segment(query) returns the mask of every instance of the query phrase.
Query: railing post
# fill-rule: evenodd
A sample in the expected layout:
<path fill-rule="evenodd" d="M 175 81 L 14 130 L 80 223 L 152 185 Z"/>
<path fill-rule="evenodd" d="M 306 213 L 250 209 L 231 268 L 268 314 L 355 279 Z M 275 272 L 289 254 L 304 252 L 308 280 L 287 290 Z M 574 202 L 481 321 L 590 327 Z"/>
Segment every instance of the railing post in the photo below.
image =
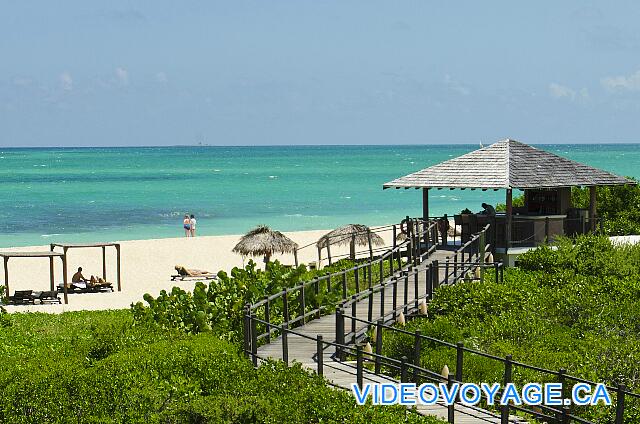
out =
<path fill-rule="evenodd" d="M 404 308 L 404 312 L 405 316 L 408 315 L 408 305 L 407 307 L 408 301 L 408 293 L 409 281 L 408 272 L 405 272 L 404 275 L 404 304 L 403 302 Z"/>
<path fill-rule="evenodd" d="M 317 335 L 317 350 L 316 354 L 317 358 L 317 374 L 320 376 L 324 375 L 323 374 L 323 347 L 324 349 L 323 340 L 323 336 L 321 335 Z"/>
<path fill-rule="evenodd" d="M 285 289 L 283 295 L 283 315 L 284 323 L 288 324 L 289 320 L 288 298 L 288 289 Z"/>
<path fill-rule="evenodd" d="M 336 355 L 339 361 L 343 361 L 343 346 L 345 345 L 344 330 L 344 315 L 343 311 L 341 307 L 336 309 L 335 318 L 336 316 L 336 344 L 337 342 L 336 351 Z"/>
<path fill-rule="evenodd" d="M 463 371 L 464 349 L 464 342 L 456 342 L 456 368 L 455 377 L 457 382 L 462 383 L 463 379 Z"/>
<path fill-rule="evenodd" d="M 257 351 L 257 320 L 254 314 L 251 314 L 251 343 L 252 361 L 255 368 L 257 365 L 257 358 L 258 360 Z"/>
<path fill-rule="evenodd" d="M 373 307 L 374 293 L 373 288 L 369 288 L 368 303 L 368 313 L 367 318 L 368 316 L 368 321 L 371 322 L 372 321 Z"/>
<path fill-rule="evenodd" d="M 342 298 L 343 300 L 346 299 L 347 295 L 347 271 L 344 271 L 342 275 Z"/>
<path fill-rule="evenodd" d="M 421 330 L 416 330 L 414 334 L 414 353 L 413 351 L 414 359 L 414 365 L 413 382 L 418 384 L 418 368 L 421 364 Z"/>
<path fill-rule="evenodd" d="M 494 262 L 495 274 L 495 283 L 498 283 L 499 281 L 499 264 L 496 262 Z"/>
<path fill-rule="evenodd" d="M 453 279 L 452 283 L 456 283 L 457 278 L 458 266 L 458 254 L 457 251 L 454 255 L 453 274 Z"/>
<path fill-rule="evenodd" d="M 359 275 L 359 267 L 356 266 L 354 275 L 355 279 L 356 294 L 360 292 Z"/>
<path fill-rule="evenodd" d="M 301 318 L 302 316 L 302 325 L 304 325 L 306 321 L 305 316 L 305 309 L 306 311 L 305 302 L 305 290 L 304 285 L 303 283 L 300 287 L 299 294 L 299 309 L 300 307 L 299 314 Z"/>
<path fill-rule="evenodd" d="M 408 359 L 406 356 L 402 356 L 401 361 L 401 383 L 406 383 L 407 381 L 407 363 Z"/>
<path fill-rule="evenodd" d="M 505 359 L 504 384 L 504 388 L 508 384 L 512 382 L 512 355 L 507 355 Z M 508 403 L 504 404 L 506 405 L 501 406 L 501 424 L 509 424 L 509 419 L 510 409 Z"/>
<path fill-rule="evenodd" d="M 432 275 L 433 279 L 433 285 L 432 294 L 434 290 L 440 286 L 439 271 L 439 261 L 437 260 L 432 261 L 433 267 Z"/>
<path fill-rule="evenodd" d="M 392 278 L 391 283 L 392 281 L 392 299 L 393 319 L 397 318 L 396 317 L 397 303 L 397 288 L 398 282 L 397 278 Z"/>
<path fill-rule="evenodd" d="M 393 275 L 394 273 L 394 254 L 393 250 L 390 252 L 389 259 L 390 275 Z"/>
<path fill-rule="evenodd" d="M 382 283 L 382 288 L 380 291 L 380 315 L 384 320 L 385 314 L 385 293 L 387 284 L 386 283 Z"/>
<path fill-rule="evenodd" d="M 448 281 L 449 277 L 449 276 L 450 258 L 447 255 L 445 262 L 445 280 Z"/>
<path fill-rule="evenodd" d="M 447 422 L 452 424 L 455 423 L 455 399 L 447 408 Z M 447 385 L 449 389 L 451 389 L 453 385 L 453 377 L 450 373 L 447 378 Z"/>
<path fill-rule="evenodd" d="M 418 302 L 419 294 L 419 271 L 416 269 L 414 272 L 414 292 L 415 304 L 414 306 L 416 310 L 418 309 L 419 305 L 419 300 Z"/>
<path fill-rule="evenodd" d="M 265 296 L 266 300 L 265 307 L 265 312 L 266 332 L 266 339 L 267 343 L 271 343 L 271 337 L 270 332 L 271 328 L 270 323 L 270 302 L 268 296 Z"/>
<path fill-rule="evenodd" d="M 616 407 L 615 424 L 623 424 L 624 422 L 625 396 L 626 385 L 620 383 L 617 388 Z"/>
<path fill-rule="evenodd" d="M 356 346 L 356 352 L 357 374 L 357 383 L 359 388 L 362 389 L 363 385 L 363 362 L 362 347 L 360 346 Z"/>
<path fill-rule="evenodd" d="M 483 230 L 480 235 L 479 240 L 479 256 L 480 274 L 480 283 L 482 284 L 484 281 L 485 264 L 486 248 L 486 232 Z"/>
<path fill-rule="evenodd" d="M 395 224 L 394 224 L 392 228 L 392 238 L 393 236 L 392 244 L 392 248 L 395 249 L 397 245 L 396 236 L 397 238 L 397 228 Z"/>
<path fill-rule="evenodd" d="M 281 337 L 282 345 L 282 358 L 284 363 L 288 366 L 289 363 L 288 358 L 288 330 L 287 323 L 283 323 L 282 328 L 282 333 Z"/>
<path fill-rule="evenodd" d="M 357 295 L 354 294 L 351 299 L 352 299 L 351 323 L 352 343 L 356 343 L 356 326 L 357 308 L 357 303 L 356 299 Z"/>
<path fill-rule="evenodd" d="M 433 297 L 433 278 L 432 280 L 433 265 L 431 262 L 425 269 L 425 288 L 426 292 L 427 300 L 431 300 Z"/>
<path fill-rule="evenodd" d="M 373 282 L 372 275 L 372 262 L 369 262 L 368 267 L 367 265 L 368 271 L 368 284 L 369 288 L 371 287 Z"/>
<path fill-rule="evenodd" d="M 379 264 L 379 281 L 381 284 L 384 280 L 384 261 L 381 257 Z"/>
<path fill-rule="evenodd" d="M 247 360 L 250 356 L 251 350 L 251 337 L 250 314 L 250 307 L 245 305 L 244 314 L 244 353 Z"/>
<path fill-rule="evenodd" d="M 376 357 L 375 358 L 375 375 L 380 373 L 381 364 L 382 346 L 382 342 L 383 320 L 381 319 L 377 321 L 376 331 L 375 350 Z"/>

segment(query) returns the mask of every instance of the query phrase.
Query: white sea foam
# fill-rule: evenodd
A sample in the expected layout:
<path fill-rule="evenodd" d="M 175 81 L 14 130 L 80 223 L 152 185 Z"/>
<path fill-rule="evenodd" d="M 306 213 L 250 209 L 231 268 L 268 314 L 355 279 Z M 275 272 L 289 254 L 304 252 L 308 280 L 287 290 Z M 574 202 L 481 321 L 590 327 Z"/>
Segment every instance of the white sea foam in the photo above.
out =
<path fill-rule="evenodd" d="M 276 179 L 279 177 L 275 175 L 270 175 L 269 178 L 272 179 Z"/>
<path fill-rule="evenodd" d="M 62 234 L 58 233 L 54 233 L 52 234 L 42 234 L 41 237 L 43 238 L 47 238 L 55 236 L 58 236 Z"/>

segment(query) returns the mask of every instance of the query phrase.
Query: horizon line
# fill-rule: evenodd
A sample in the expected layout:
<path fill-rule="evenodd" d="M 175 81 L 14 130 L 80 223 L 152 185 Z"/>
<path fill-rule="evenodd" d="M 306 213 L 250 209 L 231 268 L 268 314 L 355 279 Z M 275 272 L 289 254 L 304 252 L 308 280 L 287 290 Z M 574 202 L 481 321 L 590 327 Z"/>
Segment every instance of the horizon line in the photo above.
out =
<path fill-rule="evenodd" d="M 49 146 L 45 145 L 37 146 L 0 146 L 0 149 L 44 149 L 48 148 L 61 149 L 70 149 L 79 148 L 83 149 L 116 148 L 165 148 L 188 147 L 215 148 L 244 148 L 267 147 L 350 147 L 388 147 L 435 146 L 478 146 L 480 142 L 475 143 L 471 142 L 454 142 L 450 143 L 417 143 L 395 144 L 323 144 L 241 144 L 234 145 L 218 144 L 184 144 L 162 145 L 105 145 L 93 146 L 83 145 L 63 146 L 53 145 Z M 555 145 L 633 145 L 640 144 L 640 141 L 634 142 L 628 142 L 534 142 L 525 144 L 546 146 Z M 501 140 L 497 140 L 490 143 L 481 143 L 485 147 L 493 144 Z"/>

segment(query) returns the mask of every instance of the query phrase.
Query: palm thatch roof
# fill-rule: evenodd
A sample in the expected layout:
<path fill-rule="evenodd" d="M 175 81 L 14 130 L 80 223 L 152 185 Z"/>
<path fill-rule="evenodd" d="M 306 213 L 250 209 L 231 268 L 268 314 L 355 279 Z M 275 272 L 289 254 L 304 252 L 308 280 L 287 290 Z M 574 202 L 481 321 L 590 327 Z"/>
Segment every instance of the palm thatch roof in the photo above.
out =
<path fill-rule="evenodd" d="M 356 245 L 362 246 L 369 245 L 369 234 L 370 236 L 372 245 L 384 245 L 384 240 L 377 234 L 372 232 L 368 226 L 360 224 L 348 224 L 330 232 L 321 237 L 315 245 L 319 248 L 325 248 L 327 245 L 327 240 L 329 240 L 331 245 L 344 245 L 352 243 L 353 240 Z"/>
<path fill-rule="evenodd" d="M 527 189 L 584 186 L 636 184 L 634 182 L 623 177 L 567 159 L 546 151 L 538 149 L 514 140 L 507 139 L 413 173 L 384 184 L 383 188 L 468 188 L 491 189 Z"/>
<path fill-rule="evenodd" d="M 246 256 L 265 256 L 269 257 L 275 253 L 291 253 L 299 246 L 279 231 L 273 230 L 267 226 L 263 225 L 259 226 L 245 234 L 232 250 L 234 252 Z"/>

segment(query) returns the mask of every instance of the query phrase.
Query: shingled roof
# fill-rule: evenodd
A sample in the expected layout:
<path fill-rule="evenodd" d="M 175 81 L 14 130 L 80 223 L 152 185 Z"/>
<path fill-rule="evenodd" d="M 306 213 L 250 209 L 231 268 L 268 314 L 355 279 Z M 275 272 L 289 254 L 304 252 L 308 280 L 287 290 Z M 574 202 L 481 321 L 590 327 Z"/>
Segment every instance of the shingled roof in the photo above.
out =
<path fill-rule="evenodd" d="M 514 140 L 507 139 L 405 176 L 384 184 L 383 188 L 469 188 L 492 189 L 523 189 L 585 186 L 635 184 L 635 182 L 611 173 L 576 162 Z"/>

